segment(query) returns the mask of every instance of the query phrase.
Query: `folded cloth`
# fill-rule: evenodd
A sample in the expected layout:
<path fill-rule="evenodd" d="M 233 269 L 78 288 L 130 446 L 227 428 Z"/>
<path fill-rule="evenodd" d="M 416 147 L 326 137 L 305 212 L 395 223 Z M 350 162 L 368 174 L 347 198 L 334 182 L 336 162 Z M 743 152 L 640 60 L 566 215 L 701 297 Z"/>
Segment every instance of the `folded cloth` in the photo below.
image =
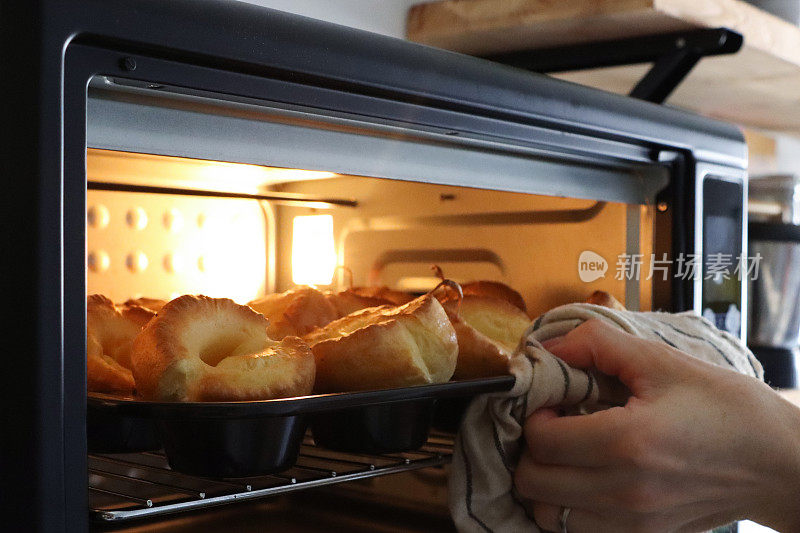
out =
<path fill-rule="evenodd" d="M 705 319 L 691 312 L 676 314 L 617 310 L 590 304 L 571 304 L 556 308 L 539 317 L 526 331 L 510 363 L 510 371 L 517 379 L 511 391 L 483 395 L 474 399 L 466 412 L 456 439 L 449 485 L 450 510 L 458 530 L 462 532 L 495 532 L 540 531 L 527 512 L 525 505 L 513 494 L 513 471 L 520 457 L 524 419 L 540 407 L 578 405 L 590 408 L 598 406 L 598 380 L 601 376 L 572 368 L 542 348 L 540 342 L 565 334 L 587 320 L 600 319 L 638 337 L 663 342 L 703 360 L 763 379 L 763 369 L 753 355 L 739 339 L 717 329 Z"/>

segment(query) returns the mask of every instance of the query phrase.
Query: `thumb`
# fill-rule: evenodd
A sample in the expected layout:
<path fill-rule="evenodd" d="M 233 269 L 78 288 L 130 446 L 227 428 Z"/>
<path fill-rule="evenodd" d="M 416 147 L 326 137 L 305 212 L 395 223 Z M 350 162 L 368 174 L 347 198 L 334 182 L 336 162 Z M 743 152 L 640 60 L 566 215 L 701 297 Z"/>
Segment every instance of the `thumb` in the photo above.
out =
<path fill-rule="evenodd" d="M 564 336 L 546 343 L 545 348 L 571 366 L 584 369 L 595 369 L 604 374 L 616 377 L 635 395 L 641 393 L 644 388 L 656 382 L 663 371 L 663 359 L 651 355 L 652 348 L 648 341 L 633 336 L 600 320 L 595 319 L 585 322 Z"/>

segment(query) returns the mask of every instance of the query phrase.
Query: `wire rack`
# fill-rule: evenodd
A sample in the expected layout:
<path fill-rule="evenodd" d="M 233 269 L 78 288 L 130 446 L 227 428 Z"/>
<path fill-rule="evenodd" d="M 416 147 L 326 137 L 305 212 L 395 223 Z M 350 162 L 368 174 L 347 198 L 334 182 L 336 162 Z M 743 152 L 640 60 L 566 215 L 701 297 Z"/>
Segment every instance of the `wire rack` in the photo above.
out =
<path fill-rule="evenodd" d="M 433 433 L 421 449 L 405 453 L 369 455 L 335 452 L 316 447 L 309 434 L 305 437 L 296 466 L 277 474 L 241 479 L 212 479 L 181 474 L 170 469 L 163 453 L 97 454 L 89 455 L 89 494 L 90 512 L 94 520 L 116 522 L 201 509 L 271 496 L 300 490 L 446 464 L 452 460 L 453 435 Z"/>

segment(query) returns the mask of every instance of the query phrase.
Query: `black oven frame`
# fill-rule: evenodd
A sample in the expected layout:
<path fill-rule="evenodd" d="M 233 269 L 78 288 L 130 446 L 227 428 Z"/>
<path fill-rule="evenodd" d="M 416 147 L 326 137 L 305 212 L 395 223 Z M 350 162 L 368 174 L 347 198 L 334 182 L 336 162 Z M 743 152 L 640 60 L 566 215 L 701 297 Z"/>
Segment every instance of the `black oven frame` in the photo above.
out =
<path fill-rule="evenodd" d="M 9 250 L 15 251 L 4 266 L 21 323 L 14 333 L 29 349 L 12 374 L 4 374 L 2 386 L 7 424 L 3 439 L 3 491 L 7 523 L 51 531 L 87 529 L 85 405 L 85 362 L 75 354 L 85 353 L 85 241 L 86 95 L 88 79 L 98 74 L 258 99 L 267 94 L 285 102 L 444 129 L 453 133 L 471 132 L 537 143 L 545 150 L 571 157 L 669 166 L 671 182 L 659 198 L 669 209 L 657 212 L 657 251 L 692 252 L 697 246 L 695 227 L 702 203 L 697 185 L 707 173 L 742 180 L 747 159 L 741 134 L 735 127 L 668 108 L 592 90 L 464 56 L 244 4 L 197 0 L 153 1 L 41 0 L 24 4 L 2 36 L 7 75 L 2 86 L 4 125 L 15 134 L 3 155 L 3 168 L 18 179 L 7 180 L 7 197 L 15 200 L 4 212 Z M 654 289 L 657 299 L 673 310 L 694 308 L 698 286 L 685 281 Z M 3 5 L 3 18 L 11 21 L 13 8 Z"/>

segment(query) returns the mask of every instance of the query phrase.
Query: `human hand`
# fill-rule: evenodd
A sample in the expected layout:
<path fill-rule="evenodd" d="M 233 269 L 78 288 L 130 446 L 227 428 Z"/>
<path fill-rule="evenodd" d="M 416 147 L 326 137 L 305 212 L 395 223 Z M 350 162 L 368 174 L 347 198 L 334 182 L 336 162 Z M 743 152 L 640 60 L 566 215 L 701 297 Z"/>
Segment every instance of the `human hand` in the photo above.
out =
<path fill-rule="evenodd" d="M 704 362 L 666 345 L 634 337 L 600 321 L 588 321 L 566 335 L 545 344 L 547 349 L 575 368 L 592 368 L 618 379 L 632 391 L 626 405 L 586 415 L 559 417 L 551 408 L 534 412 L 525 423 L 526 447 L 515 473 L 515 485 L 520 495 L 534 501 L 534 517 L 542 529 L 558 531 L 561 506 L 572 508 L 566 524 L 570 533 L 617 531 L 701 531 L 745 517 L 783 531 L 800 531 L 800 409 L 786 401 L 759 380 Z"/>

